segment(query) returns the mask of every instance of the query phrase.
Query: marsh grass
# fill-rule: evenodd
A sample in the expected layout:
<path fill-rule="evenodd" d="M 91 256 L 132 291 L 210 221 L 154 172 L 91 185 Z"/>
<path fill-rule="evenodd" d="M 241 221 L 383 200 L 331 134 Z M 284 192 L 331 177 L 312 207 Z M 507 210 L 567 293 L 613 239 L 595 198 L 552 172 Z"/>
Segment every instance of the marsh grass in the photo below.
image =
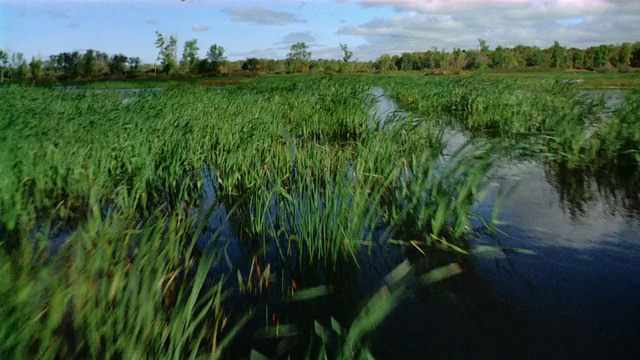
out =
<path fill-rule="evenodd" d="M 474 74 L 476 75 L 454 77 L 400 78 L 388 77 L 382 87 L 404 108 L 444 126 L 453 126 L 486 138 L 494 138 L 503 143 L 512 139 L 519 141 L 525 140 L 545 153 L 549 160 L 565 162 L 572 167 L 604 166 L 613 162 L 623 165 L 638 164 L 638 151 L 640 144 L 637 138 L 640 115 L 638 104 L 639 93 L 637 89 L 627 92 L 623 100 L 611 105 L 602 97 L 587 96 L 578 84 L 563 80 L 547 77 L 535 81 L 525 78 L 507 78 Z"/>
<path fill-rule="evenodd" d="M 222 356 L 253 312 L 232 304 L 250 304 L 294 292 L 293 277 L 305 273 L 320 279 L 343 268 L 358 268 L 368 252 L 392 238 L 406 244 L 419 244 L 424 252 L 431 245 L 462 251 L 474 202 L 478 201 L 494 163 L 488 147 L 467 147 L 445 164 L 441 156 L 444 147 L 438 121 L 426 117 L 398 116 L 382 126 L 371 126 L 371 108 L 375 100 L 368 85 L 347 76 L 278 82 L 258 82 L 217 88 L 187 87 L 129 93 L 8 87 L 0 95 L 0 231 L 2 248 L 0 294 L 3 298 L 0 354 L 44 358 L 189 358 Z M 226 249 L 242 246 L 250 250 L 236 263 L 230 263 Z M 230 234 L 209 218 L 222 208 Z M 340 338 L 350 344 L 360 338 Z M 214 200 L 205 199 L 206 193 L 215 193 Z"/>

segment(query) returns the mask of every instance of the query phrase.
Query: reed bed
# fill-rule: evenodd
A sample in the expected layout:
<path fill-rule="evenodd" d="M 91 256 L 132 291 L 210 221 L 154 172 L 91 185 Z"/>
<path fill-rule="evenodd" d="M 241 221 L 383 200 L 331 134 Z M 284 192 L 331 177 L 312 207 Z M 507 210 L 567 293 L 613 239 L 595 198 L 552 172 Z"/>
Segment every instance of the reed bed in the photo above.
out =
<path fill-rule="evenodd" d="M 495 138 L 502 143 L 511 139 L 519 143 L 526 141 L 537 153 L 544 152 L 549 159 L 565 162 L 573 167 L 603 166 L 615 163 L 626 166 L 638 166 L 638 162 L 640 114 L 638 104 L 640 92 L 636 89 L 625 93 L 624 99 L 613 105 L 608 105 L 604 96 L 588 96 L 578 85 L 569 81 L 546 78 L 535 81 L 523 79 L 497 78 L 476 74 L 471 76 L 411 78 L 388 77 L 383 87 L 402 107 L 423 117 L 432 119 L 442 125 L 460 128 L 471 134 Z"/>
<path fill-rule="evenodd" d="M 295 292 L 294 276 L 311 273 L 320 278 L 336 269 L 357 267 L 374 247 L 391 246 L 389 240 L 428 250 L 429 245 L 463 252 L 473 206 L 480 196 L 493 166 L 490 148 L 465 148 L 444 164 L 442 133 L 430 118 L 406 116 L 388 120 L 393 126 L 379 127 L 371 124 L 372 91 L 363 81 L 337 77 L 278 82 L 263 81 L 218 88 L 180 87 L 158 91 L 127 92 L 9 87 L 0 92 L 0 295 L 4 299 L 0 309 L 0 357 L 75 358 L 173 358 L 224 357 L 236 338 L 247 338 L 243 329 L 269 291 L 288 301 Z M 357 317 L 348 336 L 337 336 L 346 345 L 336 347 L 344 357 L 368 352 L 352 349 L 365 331 L 371 331 L 379 319 L 369 323 Z M 229 248 L 249 248 L 237 262 L 230 261 Z M 210 220 L 217 211 L 224 214 L 223 223 Z M 389 299 L 380 296 L 379 302 L 390 309 Z M 248 294 L 247 285 L 261 289 Z M 238 300 L 248 296 L 259 300 Z"/>

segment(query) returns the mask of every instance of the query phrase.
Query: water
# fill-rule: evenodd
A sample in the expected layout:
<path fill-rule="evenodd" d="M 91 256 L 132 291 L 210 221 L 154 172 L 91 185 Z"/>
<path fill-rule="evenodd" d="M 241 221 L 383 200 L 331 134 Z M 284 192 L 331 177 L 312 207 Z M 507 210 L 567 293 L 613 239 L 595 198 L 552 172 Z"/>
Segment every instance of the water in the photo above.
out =
<path fill-rule="evenodd" d="M 460 263 L 463 273 L 429 288 L 412 285 L 410 295 L 399 304 L 375 333 L 372 350 L 375 356 L 382 359 L 467 358 L 505 359 L 516 358 L 547 359 L 620 357 L 640 352 L 640 177 L 639 173 L 611 172 L 597 173 L 571 170 L 539 160 L 507 162 L 496 171 L 487 199 L 478 205 L 477 213 L 488 218 L 499 191 L 510 192 L 499 212 L 499 231 L 495 234 L 479 234 L 469 240 L 468 248 L 476 253 L 472 258 L 430 251 L 425 256 L 410 248 L 393 247 L 367 254 L 363 251 L 359 268 L 343 268 L 336 272 L 317 273 L 300 270 L 297 279 L 300 289 L 330 283 L 334 291 L 329 295 L 309 303 L 272 305 L 271 309 L 290 322 L 300 324 L 300 334 L 314 333 L 307 325 L 316 320 L 326 323 L 330 315 L 346 326 L 382 282 L 382 278 L 396 265 L 407 257 L 413 262 L 417 277 L 435 266 L 455 261 Z M 252 256 L 251 249 L 243 246 L 226 219 L 226 210 L 221 208 L 213 213 L 212 228 L 222 229 L 222 238 L 232 239 L 226 249 L 229 268 Z M 388 115 L 402 114 L 382 91 L 373 89 L 379 100 L 372 113 L 372 119 L 383 127 Z M 445 134 L 446 144 L 442 159 L 446 159 L 469 140 L 462 132 L 447 130 Z M 257 342 L 250 333 L 237 351 L 242 354 L 248 345 L 268 355 L 275 352 L 273 344 Z M 309 338 L 298 337 L 287 351 L 304 353 Z M 275 259 L 278 255 L 272 252 L 266 259 Z M 255 323 L 256 327 L 265 326 L 262 320 Z"/>
<path fill-rule="evenodd" d="M 493 181 L 493 190 L 477 210 L 481 215 L 488 217 L 499 189 L 512 190 L 500 210 L 501 231 L 494 235 L 485 234 L 470 240 L 469 246 L 484 251 L 462 262 L 463 273 L 431 289 L 416 288 L 410 297 L 400 304 L 377 332 L 372 353 L 380 358 L 461 358 L 528 358 L 535 359 L 546 358 L 610 358 L 636 354 L 640 351 L 640 176 L 637 172 L 613 171 L 597 173 L 573 170 L 539 161 L 510 162 L 498 169 Z M 449 130 L 446 135 L 447 143 L 445 154 L 453 152 L 468 140 L 461 132 Z M 427 255 L 424 261 L 431 261 L 442 254 Z"/>

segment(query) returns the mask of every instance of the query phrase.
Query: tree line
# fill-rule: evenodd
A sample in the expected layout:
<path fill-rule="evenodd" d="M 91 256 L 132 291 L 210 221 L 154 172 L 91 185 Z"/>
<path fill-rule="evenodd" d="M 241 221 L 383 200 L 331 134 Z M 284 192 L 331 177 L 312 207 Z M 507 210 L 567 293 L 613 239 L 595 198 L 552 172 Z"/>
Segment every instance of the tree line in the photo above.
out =
<path fill-rule="evenodd" d="M 339 44 L 343 54 L 342 59 L 311 59 L 312 54 L 306 43 L 299 42 L 292 45 L 286 59 L 268 59 L 251 57 L 244 60 L 229 62 L 224 54 L 225 48 L 217 44 L 210 45 L 204 58 L 199 58 L 198 39 L 184 41 L 180 58 L 177 38 L 156 32 L 155 48 L 159 51 L 154 64 L 143 64 L 139 57 L 129 57 L 123 54 L 111 54 L 91 49 L 82 53 L 77 51 L 60 53 L 43 60 L 33 56 L 29 62 L 21 52 L 11 54 L 0 50 L 0 82 L 7 80 L 34 80 L 43 79 L 70 80 L 109 77 L 149 75 L 186 76 L 243 72 L 262 73 L 292 73 L 311 72 L 315 73 L 397 71 L 429 71 L 454 72 L 490 69 L 580 69 L 595 71 L 629 71 L 633 68 L 640 68 L 640 42 L 593 46 L 585 49 L 567 48 L 556 41 L 551 47 L 543 49 L 535 46 L 518 45 L 512 48 L 499 46 L 492 50 L 484 39 L 479 39 L 477 48 L 465 50 L 454 47 L 451 51 L 435 48 L 422 52 L 406 52 L 399 55 L 383 54 L 374 61 L 352 61 L 353 53 L 346 44 Z"/>
<path fill-rule="evenodd" d="M 640 42 L 631 43 L 627 42 L 617 45 L 602 45 L 590 47 L 583 49 L 563 47 L 556 40 L 551 47 L 544 49 L 534 46 L 518 45 L 512 48 L 498 46 L 492 51 L 485 40 L 479 39 L 478 49 L 464 50 L 455 48 L 451 51 L 440 50 L 436 48 L 423 52 L 402 53 L 401 55 L 391 56 L 387 54 L 381 55 L 375 62 L 374 67 L 378 70 L 384 71 L 401 70 L 435 70 L 439 69 L 453 71 L 492 69 L 578 69 L 602 71 L 626 71 L 640 67 Z"/>

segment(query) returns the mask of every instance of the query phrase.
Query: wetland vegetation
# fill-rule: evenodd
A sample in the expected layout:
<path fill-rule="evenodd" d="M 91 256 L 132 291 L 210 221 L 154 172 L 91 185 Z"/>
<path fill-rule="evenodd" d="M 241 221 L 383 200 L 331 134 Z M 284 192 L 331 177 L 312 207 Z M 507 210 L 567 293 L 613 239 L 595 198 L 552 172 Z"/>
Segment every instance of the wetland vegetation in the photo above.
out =
<path fill-rule="evenodd" d="M 526 243 L 511 248 L 479 241 L 501 233 L 500 206 L 510 189 L 496 186 L 500 167 L 517 160 L 543 164 L 548 174 L 585 172 L 596 173 L 626 198 L 627 216 L 637 220 L 638 188 L 633 185 L 640 171 L 640 88 L 623 91 L 613 103 L 603 94 L 587 94 L 581 84 L 550 77 L 538 79 L 476 74 L 460 76 L 371 75 L 263 77 L 215 86 L 176 85 L 159 91 L 99 91 L 89 88 L 67 89 L 10 85 L 0 91 L 0 314 L 0 354 L 23 358 L 247 358 L 282 357 L 347 358 L 376 356 L 377 330 L 404 298 L 441 291 L 437 286 L 464 274 L 473 274 L 476 254 L 499 253 L 532 254 Z M 581 182 L 570 177 L 566 205 L 574 209 L 586 202 L 573 192 Z M 372 115 L 381 95 L 398 104 L 381 118 Z M 467 142 L 450 150 L 447 130 L 463 134 Z"/>

